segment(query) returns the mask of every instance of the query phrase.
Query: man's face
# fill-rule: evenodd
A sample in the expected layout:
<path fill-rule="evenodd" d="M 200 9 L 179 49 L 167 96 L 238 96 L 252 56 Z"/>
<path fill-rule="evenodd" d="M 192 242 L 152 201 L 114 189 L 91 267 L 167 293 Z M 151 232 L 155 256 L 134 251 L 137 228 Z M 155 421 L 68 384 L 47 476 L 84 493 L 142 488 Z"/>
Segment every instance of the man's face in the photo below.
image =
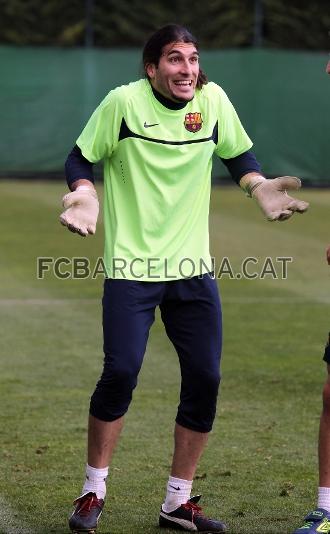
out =
<path fill-rule="evenodd" d="M 147 72 L 152 85 L 156 90 L 164 96 L 176 102 L 185 102 L 190 101 L 194 97 L 197 80 L 199 72 L 199 57 L 196 48 L 192 43 L 175 42 L 169 44 L 164 47 L 157 67 L 153 64 L 148 65 Z"/>

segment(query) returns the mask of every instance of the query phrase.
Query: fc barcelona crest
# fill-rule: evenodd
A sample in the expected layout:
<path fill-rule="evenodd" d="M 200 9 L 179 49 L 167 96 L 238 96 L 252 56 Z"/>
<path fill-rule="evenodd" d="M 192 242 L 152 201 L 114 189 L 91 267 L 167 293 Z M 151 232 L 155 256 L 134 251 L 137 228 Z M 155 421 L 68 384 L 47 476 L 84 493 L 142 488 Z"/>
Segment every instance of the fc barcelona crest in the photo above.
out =
<path fill-rule="evenodd" d="M 184 124 L 186 129 L 190 132 L 195 133 L 201 129 L 202 128 L 202 124 L 203 122 L 201 113 L 197 112 L 193 112 L 195 113 L 187 113 L 185 116 Z"/>

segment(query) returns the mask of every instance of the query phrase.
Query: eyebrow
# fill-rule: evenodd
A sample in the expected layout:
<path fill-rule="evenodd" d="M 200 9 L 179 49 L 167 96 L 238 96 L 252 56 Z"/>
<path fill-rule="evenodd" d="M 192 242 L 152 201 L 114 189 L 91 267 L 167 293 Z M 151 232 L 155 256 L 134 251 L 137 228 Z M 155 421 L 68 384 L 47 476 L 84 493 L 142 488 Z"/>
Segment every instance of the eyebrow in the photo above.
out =
<path fill-rule="evenodd" d="M 170 56 L 172 54 L 177 54 L 184 55 L 182 51 L 177 49 L 174 49 L 170 50 L 167 54 L 167 56 Z M 196 50 L 190 54 L 188 55 L 193 56 L 198 56 L 199 58 L 199 54 L 197 50 Z"/>

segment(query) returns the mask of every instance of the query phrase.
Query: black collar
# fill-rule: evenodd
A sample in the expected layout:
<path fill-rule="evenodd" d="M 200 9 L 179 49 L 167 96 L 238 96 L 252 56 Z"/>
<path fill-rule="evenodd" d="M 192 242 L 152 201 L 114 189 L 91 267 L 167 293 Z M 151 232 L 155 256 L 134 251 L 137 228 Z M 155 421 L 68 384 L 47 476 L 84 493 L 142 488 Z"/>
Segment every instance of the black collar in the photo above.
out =
<path fill-rule="evenodd" d="M 154 95 L 157 100 L 164 106 L 169 109 L 176 110 L 183 109 L 187 104 L 187 102 L 175 102 L 167 98 L 153 88 L 154 87 L 150 84 Z"/>

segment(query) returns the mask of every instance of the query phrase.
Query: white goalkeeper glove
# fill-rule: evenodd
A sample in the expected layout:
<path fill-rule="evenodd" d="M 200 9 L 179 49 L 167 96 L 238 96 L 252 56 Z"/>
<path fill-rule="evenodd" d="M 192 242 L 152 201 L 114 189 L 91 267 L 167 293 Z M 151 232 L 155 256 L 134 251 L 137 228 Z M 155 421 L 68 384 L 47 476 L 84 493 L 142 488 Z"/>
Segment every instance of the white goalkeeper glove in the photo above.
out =
<path fill-rule="evenodd" d="M 95 234 L 97 221 L 99 210 L 99 204 L 96 190 L 92 187 L 81 185 L 74 191 L 65 195 L 62 201 L 65 211 L 60 216 L 60 223 L 65 226 L 71 231 L 79 234 L 84 237 L 90 234 Z"/>
<path fill-rule="evenodd" d="M 243 177 L 240 182 L 240 186 L 246 191 L 247 195 L 254 198 L 269 221 L 273 221 L 277 220 L 281 221 L 290 218 L 294 212 L 303 213 L 308 209 L 308 203 L 289 196 L 286 191 L 289 190 L 298 190 L 301 186 L 301 182 L 299 178 L 291 176 L 285 176 L 272 179 L 265 179 L 262 175 L 250 177 Z"/>

